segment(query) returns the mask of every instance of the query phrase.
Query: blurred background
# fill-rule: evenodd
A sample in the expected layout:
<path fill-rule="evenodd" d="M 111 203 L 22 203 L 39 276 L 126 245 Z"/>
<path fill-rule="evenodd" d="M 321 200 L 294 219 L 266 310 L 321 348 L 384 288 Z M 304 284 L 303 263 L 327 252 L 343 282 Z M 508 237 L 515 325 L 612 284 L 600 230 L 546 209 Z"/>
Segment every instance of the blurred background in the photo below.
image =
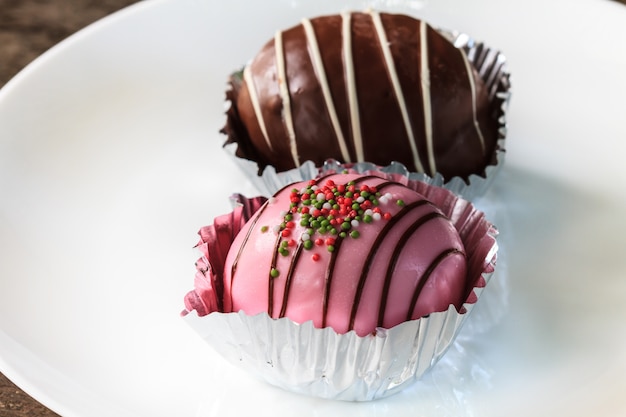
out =
<path fill-rule="evenodd" d="M 138 2 L 138 0 L 0 0 L 0 88 L 25 66 L 52 46 L 80 29 L 97 20 L 126 6 Z"/>

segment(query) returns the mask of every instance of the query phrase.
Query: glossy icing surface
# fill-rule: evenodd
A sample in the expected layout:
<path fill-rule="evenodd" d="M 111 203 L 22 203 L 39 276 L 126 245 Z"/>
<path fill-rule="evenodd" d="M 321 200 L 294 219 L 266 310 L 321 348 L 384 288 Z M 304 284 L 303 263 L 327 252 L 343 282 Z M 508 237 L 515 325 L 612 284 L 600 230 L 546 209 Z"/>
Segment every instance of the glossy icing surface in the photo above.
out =
<path fill-rule="evenodd" d="M 377 177 L 352 174 L 336 174 L 316 181 L 295 184 L 282 190 L 264 204 L 238 234 L 230 249 L 224 266 L 223 293 L 224 312 L 244 310 L 249 315 L 266 312 L 273 318 L 286 317 L 300 323 L 312 320 L 316 327 L 330 326 L 340 334 L 355 329 L 358 335 L 370 334 L 378 327 L 389 328 L 404 321 L 447 309 L 451 303 L 459 308 L 465 296 L 467 268 L 464 248 L 456 229 L 442 213 L 419 194 L 403 185 Z M 338 220 L 325 225 L 320 223 L 331 218 Z"/>
<path fill-rule="evenodd" d="M 447 178 L 480 174 L 492 160 L 498 137 L 497 111 L 490 101 L 484 84 L 462 49 L 458 48 L 425 22 L 406 16 L 369 11 L 365 13 L 346 13 L 303 20 L 300 25 L 279 32 L 261 50 L 244 70 L 244 79 L 232 78 L 233 89 L 229 94 L 233 104 L 226 130 L 230 141 L 240 144 L 239 155 L 259 161 L 260 166 L 272 165 L 280 171 L 295 168 L 309 159 L 320 165 L 328 157 L 347 162 L 366 161 L 384 165 L 394 161 L 401 162 L 412 171 L 425 172 L 431 175 L 438 171 Z"/>

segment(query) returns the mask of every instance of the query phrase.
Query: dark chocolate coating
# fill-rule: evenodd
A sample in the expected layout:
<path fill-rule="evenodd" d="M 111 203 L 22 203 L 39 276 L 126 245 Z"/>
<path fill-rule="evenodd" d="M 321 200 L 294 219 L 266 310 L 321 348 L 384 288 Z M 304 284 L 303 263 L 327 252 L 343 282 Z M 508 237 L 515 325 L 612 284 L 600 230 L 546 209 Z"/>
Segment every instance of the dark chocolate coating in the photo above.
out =
<path fill-rule="evenodd" d="M 426 43 L 421 40 L 420 21 L 409 16 L 379 13 L 396 71 L 387 64 L 371 13 L 351 13 L 350 22 L 352 57 L 363 150 L 362 158 L 358 157 L 354 126 L 350 116 L 349 92 L 341 15 L 325 16 L 311 19 L 334 107 L 350 158 L 342 157 L 338 136 L 331 122 L 331 112 L 324 99 L 322 83 L 315 68 L 312 48 L 302 24 L 282 32 L 286 79 L 299 165 L 310 159 L 318 165 L 331 158 L 344 162 L 369 162 L 386 166 L 393 161 L 401 162 L 411 171 L 423 171 L 432 176 L 438 171 L 447 180 L 457 175 L 465 179 L 471 174 L 484 175 L 485 166 L 495 163 L 500 115 L 499 103 L 489 98 L 484 82 L 464 57 L 464 52 L 431 27 L 426 25 Z M 226 95 L 232 103 L 225 132 L 229 136 L 227 143 L 238 143 L 237 155 L 258 162 L 260 170 L 270 164 L 280 172 L 296 167 L 278 80 L 276 41 L 272 39 L 266 43 L 250 64 L 251 76 L 271 147 L 267 143 L 253 106 L 249 86 L 239 73 L 231 78 L 232 89 Z M 400 101 L 393 85 L 392 72 L 397 76 L 410 126 L 405 126 Z M 427 123 L 432 128 L 432 152 L 427 147 Z M 428 74 L 424 74 L 422 55 L 428 54 Z M 413 132 L 415 146 L 413 151 L 409 142 L 408 128 Z M 431 89 L 424 92 L 423 77 Z M 432 110 L 425 109 L 425 102 L 429 102 Z"/>

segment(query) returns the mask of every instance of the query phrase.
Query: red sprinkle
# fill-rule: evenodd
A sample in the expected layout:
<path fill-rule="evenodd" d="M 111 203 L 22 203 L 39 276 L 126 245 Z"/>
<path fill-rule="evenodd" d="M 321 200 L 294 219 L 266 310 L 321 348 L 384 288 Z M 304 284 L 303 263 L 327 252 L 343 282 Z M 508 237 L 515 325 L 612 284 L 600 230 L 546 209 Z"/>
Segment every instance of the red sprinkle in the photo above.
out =
<path fill-rule="evenodd" d="M 318 260 L 319 262 L 320 257 L 321 256 L 317 253 L 314 253 L 311 258 L 312 260 L 317 262 Z"/>
<path fill-rule="evenodd" d="M 291 234 L 291 230 L 289 229 L 286 229 L 282 230 L 282 234 L 281 232 L 282 237 L 289 237 Z"/>
<path fill-rule="evenodd" d="M 389 212 L 385 212 L 387 213 L 384 213 L 383 218 L 386 220 L 390 220 L 392 216 Z"/>
<path fill-rule="evenodd" d="M 285 226 L 287 229 L 291 229 L 295 228 L 295 222 L 291 221 L 288 221 Z"/>
<path fill-rule="evenodd" d="M 335 238 L 329 238 L 331 237 L 327 238 L 325 242 L 327 244 L 325 245 L 331 246 L 335 244 Z"/>
<path fill-rule="evenodd" d="M 294 239 L 290 239 L 288 242 L 288 246 L 290 247 L 294 247 L 298 244 L 297 243 Z"/>
<path fill-rule="evenodd" d="M 320 246 L 324 243 L 323 239 L 319 238 L 318 237 L 315 241 L 315 245 Z"/>

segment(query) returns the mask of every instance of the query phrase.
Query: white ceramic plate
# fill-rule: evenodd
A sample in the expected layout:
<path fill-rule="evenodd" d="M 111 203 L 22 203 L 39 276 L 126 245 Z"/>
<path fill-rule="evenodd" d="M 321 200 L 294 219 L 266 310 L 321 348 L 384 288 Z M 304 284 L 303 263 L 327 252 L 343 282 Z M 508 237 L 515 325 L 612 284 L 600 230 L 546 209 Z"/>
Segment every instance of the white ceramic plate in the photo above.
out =
<path fill-rule="evenodd" d="M 505 4 L 494 0 L 374 1 L 376 7 L 411 12 L 440 26 L 462 30 L 506 52 L 514 84 L 506 167 L 489 196 L 481 202 L 502 230 L 502 260 L 493 297 L 508 300 L 496 325 L 451 350 L 449 358 L 426 380 L 387 400 L 361 404 L 329 402 L 293 395 L 263 384 L 229 365 L 210 351 L 178 317 L 184 293 L 192 287 L 197 229 L 228 209 L 227 195 L 235 191 L 255 193 L 220 149 L 224 89 L 227 73 L 245 62 L 276 29 L 294 24 L 302 17 L 365 6 L 363 1 L 305 0 L 224 1 L 156 0 L 141 3 L 94 24 L 43 55 L 0 90 L 0 370 L 47 406 L 66 416 L 214 416 L 257 415 L 456 416 L 623 415 L 626 411 L 626 338 L 623 325 L 626 318 L 626 220 L 624 98 L 626 94 L 626 7 L 606 0 L 516 1 Z"/>

